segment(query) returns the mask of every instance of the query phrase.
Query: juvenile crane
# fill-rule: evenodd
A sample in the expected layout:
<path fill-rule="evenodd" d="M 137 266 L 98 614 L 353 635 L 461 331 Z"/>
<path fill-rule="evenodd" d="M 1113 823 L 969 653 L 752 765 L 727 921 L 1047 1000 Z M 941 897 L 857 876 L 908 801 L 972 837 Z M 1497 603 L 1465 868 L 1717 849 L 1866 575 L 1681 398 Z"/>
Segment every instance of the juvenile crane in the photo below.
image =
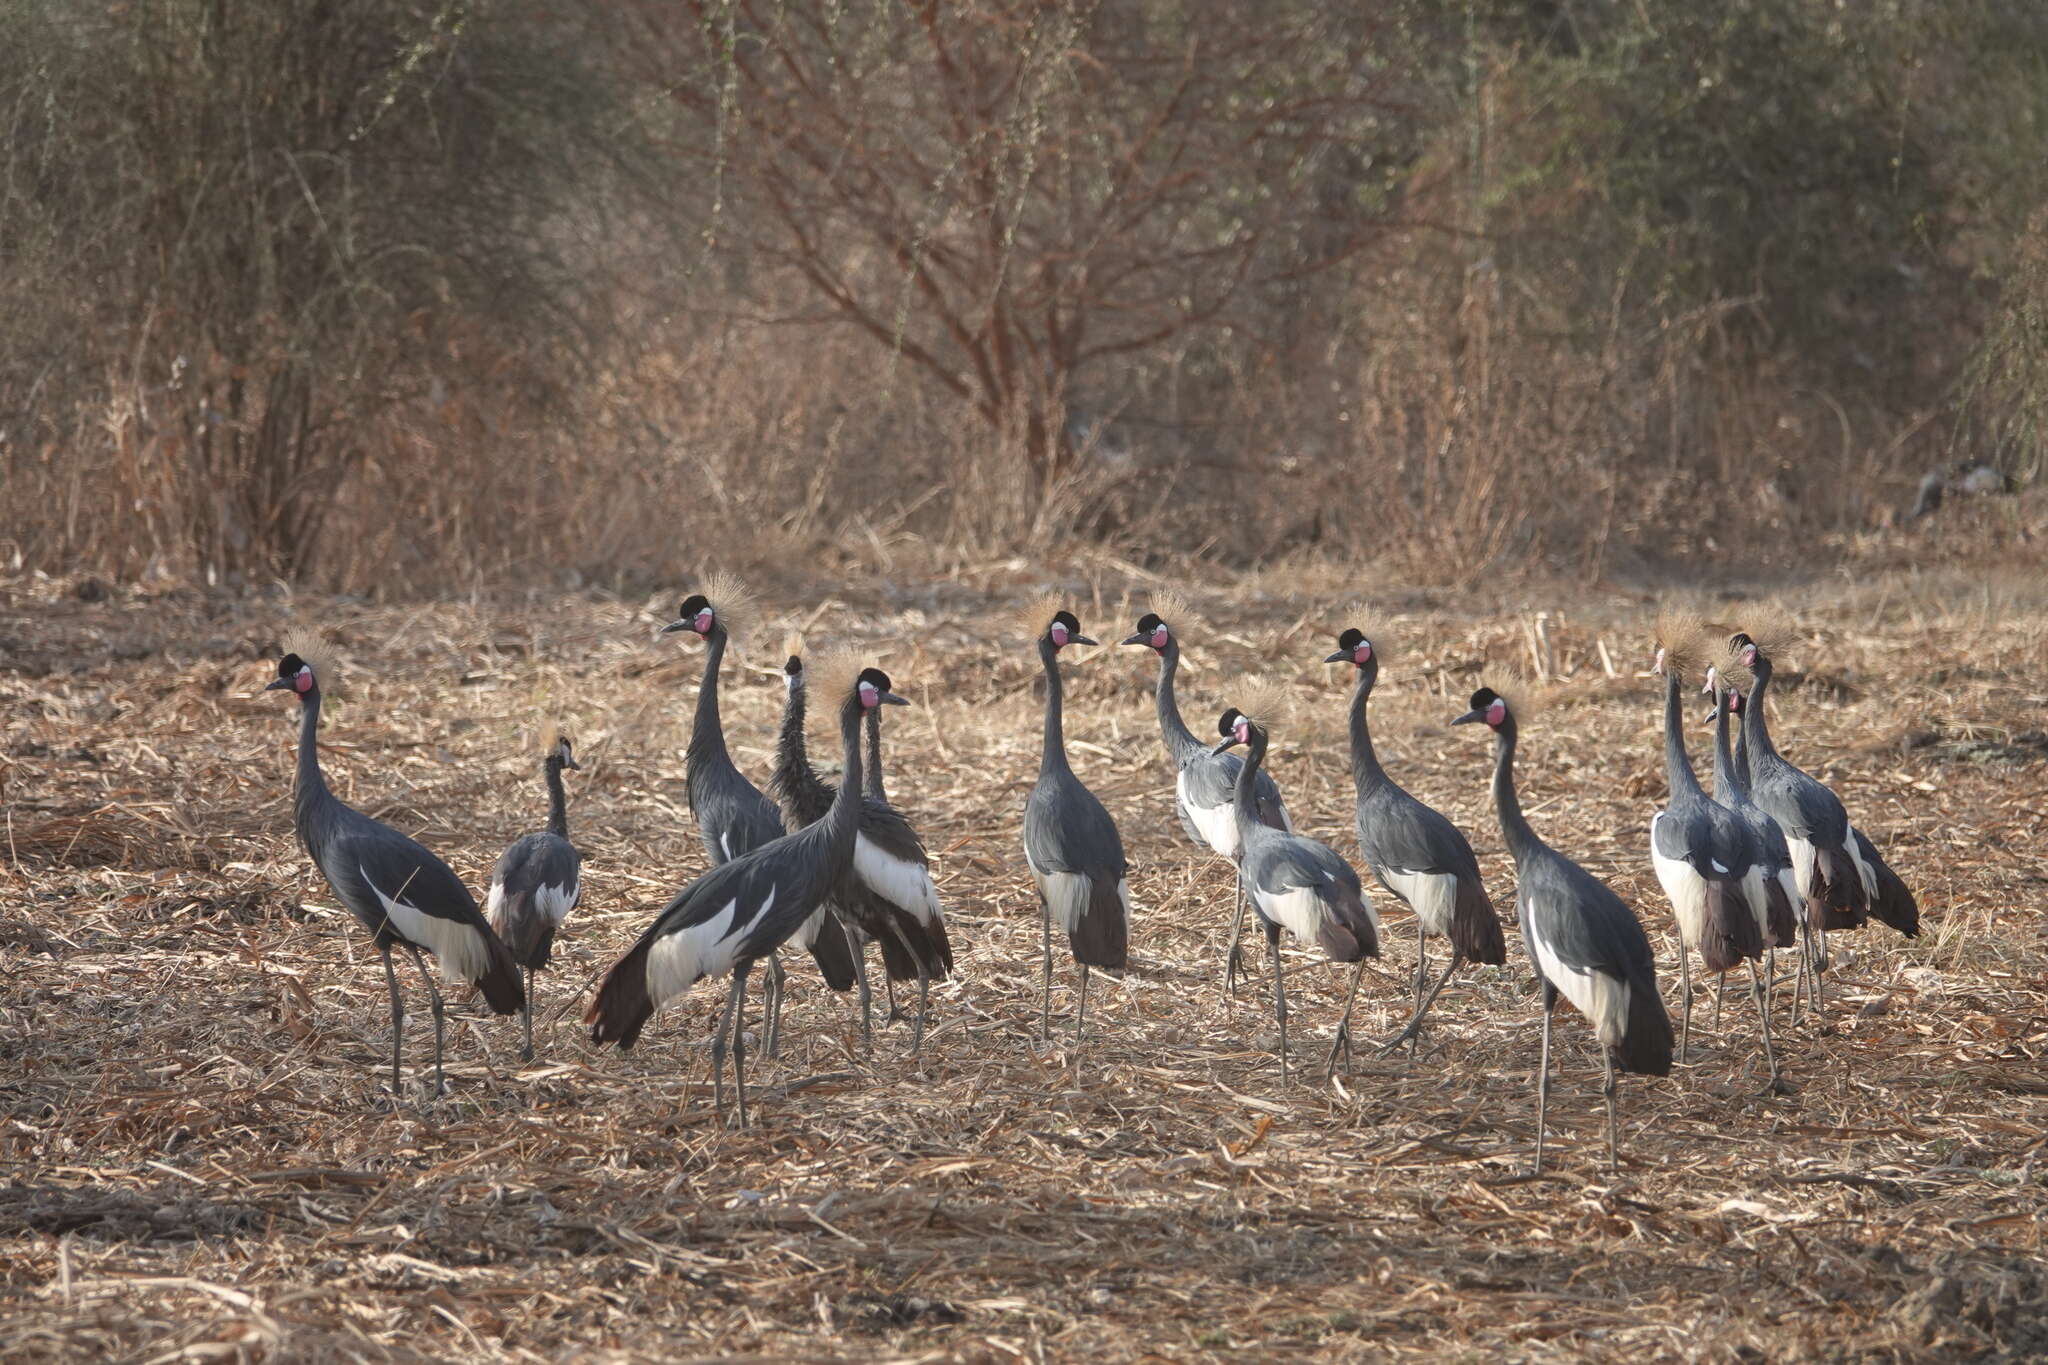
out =
<path fill-rule="evenodd" d="M 1747 963 L 1761 1022 L 1763 1049 L 1773 1086 L 1779 1077 L 1770 1035 L 1768 998 L 1756 969 L 1763 954 L 1769 907 L 1761 896 L 1752 899 L 1748 889 L 1764 885 L 1765 858 L 1758 838 L 1736 812 L 1711 800 L 1699 783 L 1683 738 L 1681 686 L 1686 675 L 1697 670 L 1700 623 L 1694 618 L 1668 612 L 1658 623 L 1654 672 L 1664 681 L 1663 742 L 1669 792 L 1668 805 L 1651 819 L 1650 856 L 1658 879 L 1672 905 L 1679 931 L 1682 1011 L 1678 1060 L 1687 1061 L 1693 996 L 1689 955 L 1697 950 L 1707 970 L 1722 978 L 1739 964 Z"/>
<path fill-rule="evenodd" d="M 1023 848 L 1042 909 L 1043 979 L 1040 1041 L 1049 1039 L 1052 962 L 1051 934 L 1055 920 L 1066 935 L 1081 974 L 1075 1037 L 1078 1044 L 1085 1030 L 1087 988 L 1091 966 L 1118 972 L 1127 966 L 1129 918 L 1126 857 L 1117 827 L 1102 804 L 1074 774 L 1067 760 L 1063 730 L 1063 692 L 1057 652 L 1070 645 L 1092 645 L 1074 614 L 1049 595 L 1028 604 L 1019 617 L 1020 631 L 1033 637 L 1046 681 L 1043 743 L 1039 775 L 1024 811 Z"/>
<path fill-rule="evenodd" d="M 712 866 L 719 865 L 782 836 L 785 831 L 777 806 L 737 769 L 726 747 L 719 709 L 719 677 L 723 656 L 734 633 L 742 628 L 753 606 L 753 596 L 738 579 L 719 573 L 707 577 L 703 592 L 688 596 L 680 606 L 677 619 L 662 628 L 661 635 L 687 631 L 702 637 L 706 645 L 705 663 L 686 755 L 687 798 Z M 789 938 L 812 955 L 831 990 L 844 993 L 855 986 L 853 954 L 842 926 L 827 923 L 831 911 L 823 906 Z M 764 1044 L 769 1056 L 776 1055 L 785 973 L 778 958 L 770 957 L 764 991 Z"/>
<path fill-rule="evenodd" d="M 1543 1037 L 1538 1077 L 1538 1115 L 1534 1173 L 1541 1173 L 1549 1083 L 1548 1065 L 1554 1008 L 1560 992 L 1588 1018 L 1602 1047 L 1610 1167 L 1619 1165 L 1615 1098 L 1617 1070 L 1663 1076 L 1671 1070 L 1674 1037 L 1656 985 L 1651 945 L 1635 915 L 1605 884 L 1543 842 L 1527 823 L 1518 801 L 1513 768 L 1517 744 L 1517 721 L 1509 699 L 1483 686 L 1470 697 L 1470 709 L 1451 724 L 1484 723 L 1496 734 L 1496 759 L 1492 788 L 1503 835 L 1517 868 L 1517 907 L 1523 938 L 1542 983 Z"/>
<path fill-rule="evenodd" d="M 1340 1021 L 1326 1064 L 1326 1075 L 1333 1073 L 1340 1050 L 1349 1056 L 1349 1019 L 1366 959 L 1379 956 L 1379 922 L 1355 871 L 1335 852 L 1314 839 L 1270 828 L 1258 818 L 1256 783 L 1268 750 L 1270 718 L 1283 712 L 1285 702 L 1278 691 L 1253 685 L 1240 692 L 1241 707 L 1228 708 L 1219 719 L 1217 753 L 1242 743 L 1247 753 L 1236 780 L 1234 813 L 1243 847 L 1242 871 L 1247 893 L 1265 932 L 1272 975 L 1283 1085 L 1288 1077 L 1287 1010 L 1279 945 L 1282 927 L 1301 941 L 1317 943 L 1332 961 L 1356 964 Z"/>
<path fill-rule="evenodd" d="M 580 854 L 568 838 L 562 771 L 578 769 L 570 739 L 551 722 L 542 731 L 543 773 L 549 799 L 547 829 L 522 836 L 500 855 L 485 902 L 490 923 L 525 973 L 524 1039 L 520 1060 L 531 1061 L 534 1055 L 532 1036 L 534 973 L 549 965 L 554 937 L 565 918 L 580 903 Z"/>
<path fill-rule="evenodd" d="M 1155 609 L 1137 619 L 1135 632 L 1120 643 L 1126 646 L 1146 646 L 1158 653 L 1160 664 L 1154 700 L 1165 749 L 1176 773 L 1176 811 L 1189 840 L 1231 861 L 1238 872 L 1224 986 L 1234 996 L 1236 977 L 1243 967 L 1239 949 L 1247 895 L 1238 862 L 1242 848 L 1234 812 L 1234 787 L 1243 760 L 1236 753 L 1218 753 L 1195 737 L 1183 720 L 1174 693 L 1180 658 L 1179 637 L 1172 623 L 1188 619 L 1192 609 L 1177 593 L 1161 593 L 1153 603 Z M 1260 822 L 1290 833 L 1293 827 L 1279 790 L 1270 774 L 1260 773 L 1256 794 Z"/>
<path fill-rule="evenodd" d="M 713 1043 L 715 1106 L 724 1119 L 723 1066 L 730 1041 L 739 1127 L 747 1126 L 744 1028 L 734 1029 L 743 1012 L 747 978 L 753 967 L 787 941 L 847 876 L 852 865 L 860 813 L 862 712 L 884 704 L 905 704 L 884 672 L 851 659 L 820 669 L 819 694 L 836 700 L 845 776 L 824 818 L 792 834 L 784 835 L 712 868 L 678 892 L 634 945 L 612 966 L 584 1016 L 594 1043 L 631 1047 L 656 1009 L 704 977 L 730 974 L 731 984 Z"/>
<path fill-rule="evenodd" d="M 1755 682 L 1742 707 L 1742 728 L 1751 794 L 1756 804 L 1778 821 L 1786 836 L 1808 920 L 1820 937 L 1812 965 L 1816 1007 L 1819 999 L 1820 975 L 1826 965 L 1826 933 L 1831 930 L 1859 928 L 1871 914 L 1910 937 L 1918 935 L 1918 906 L 1910 890 L 1880 858 L 1868 840 L 1852 827 L 1840 800 L 1831 790 L 1789 762 L 1774 748 L 1766 721 L 1766 697 L 1774 670 L 1769 650 L 1755 635 L 1740 631 L 1730 636 L 1722 666 L 1732 675 L 1746 671 Z"/>
<path fill-rule="evenodd" d="M 846 923 L 880 944 L 887 980 L 918 980 L 920 995 L 912 1052 L 921 1051 L 931 979 L 944 980 L 953 968 L 952 951 L 926 851 L 906 819 L 880 796 L 872 774 L 879 755 L 878 729 L 871 709 L 867 714 L 868 758 L 853 860 L 849 877 L 832 892 L 832 903 Z M 793 828 L 803 828 L 826 816 L 837 790 L 822 780 L 809 761 L 803 732 L 807 691 L 801 656 L 791 653 L 784 666 L 786 698 L 771 789 Z M 863 1042 L 870 1043 L 871 1001 L 863 955 L 855 943 L 854 960 L 861 999 Z"/>
<path fill-rule="evenodd" d="M 446 983 L 478 985 L 492 1012 L 509 1015 L 524 1007 L 518 964 L 479 911 L 469 889 L 446 864 L 416 841 L 342 803 L 327 787 L 318 757 L 317 735 L 322 695 L 316 644 L 306 638 L 290 641 L 266 690 L 291 690 L 301 703 L 294 810 L 298 839 L 339 900 L 370 931 L 384 967 L 391 1004 L 393 1094 L 401 1092 L 400 1060 L 404 1009 L 391 954 L 394 945 L 406 948 L 427 985 L 434 1024 L 435 1096 L 443 1094 L 444 1003 L 421 953 L 433 953 Z"/>
<path fill-rule="evenodd" d="M 1337 638 L 1337 649 L 1325 663 L 1351 663 L 1357 671 L 1349 718 L 1352 775 L 1357 793 L 1355 819 L 1361 854 L 1377 880 L 1416 914 L 1418 934 L 1413 1013 L 1408 1026 L 1382 1050 L 1391 1051 L 1405 1040 L 1414 1044 L 1428 1009 L 1458 967 L 1467 962 L 1498 965 L 1505 963 L 1505 942 L 1500 920 L 1483 884 L 1475 854 L 1463 833 L 1440 813 L 1419 801 L 1388 777 L 1379 762 L 1368 727 L 1367 702 L 1378 678 L 1379 656 L 1371 639 L 1356 627 L 1346 627 Z M 1441 975 L 1425 995 L 1428 939 L 1434 935 L 1448 939 L 1452 954 Z"/>

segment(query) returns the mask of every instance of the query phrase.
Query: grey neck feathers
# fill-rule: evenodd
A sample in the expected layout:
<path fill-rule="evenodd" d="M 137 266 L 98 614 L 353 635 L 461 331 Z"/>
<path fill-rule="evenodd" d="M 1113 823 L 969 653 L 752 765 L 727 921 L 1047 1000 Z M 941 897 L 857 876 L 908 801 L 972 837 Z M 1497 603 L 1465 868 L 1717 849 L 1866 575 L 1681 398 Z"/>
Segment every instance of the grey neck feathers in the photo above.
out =
<path fill-rule="evenodd" d="M 1051 771 L 1070 772 L 1064 748 L 1062 716 L 1063 702 L 1063 686 L 1055 648 L 1049 635 L 1040 638 L 1038 651 L 1046 677 L 1046 692 L 1043 742 L 1041 760 L 1041 774 Z"/>
<path fill-rule="evenodd" d="M 1256 788 L 1257 779 L 1267 753 L 1269 737 L 1263 729 L 1255 725 L 1250 727 L 1246 755 L 1236 779 L 1233 794 L 1234 813 L 1240 832 L 1241 841 L 1248 840 L 1252 831 L 1260 827 L 1259 804 Z"/>
<path fill-rule="evenodd" d="M 1164 741 L 1177 766 L 1181 766 L 1202 751 L 1203 747 L 1185 724 L 1178 707 L 1175 695 L 1175 681 L 1180 655 L 1177 637 L 1169 632 L 1167 645 L 1161 653 L 1161 660 L 1155 695 L 1157 714 Z"/>
<path fill-rule="evenodd" d="M 1504 839 L 1518 865 L 1527 857 L 1543 847 L 1524 817 L 1517 794 L 1513 769 L 1518 740 L 1514 722 L 1511 716 L 1496 732 L 1497 751 L 1492 790 Z"/>
<path fill-rule="evenodd" d="M 692 765 L 707 760 L 731 765 L 723 737 L 719 707 L 718 684 L 723 655 L 729 638 L 723 624 L 715 624 L 706 639 L 706 654 L 687 755 Z"/>
<path fill-rule="evenodd" d="M 800 681 L 787 689 L 782 724 L 778 737 L 773 783 L 781 797 L 799 812 L 799 818 L 806 823 L 824 801 L 824 784 L 808 760 L 804 728 L 807 709 L 807 687 Z"/>
<path fill-rule="evenodd" d="M 566 801 L 562 775 L 564 765 L 558 753 L 547 756 L 544 762 L 545 779 L 549 796 L 548 832 L 567 840 Z"/>
<path fill-rule="evenodd" d="M 867 710 L 864 720 L 866 743 L 866 756 L 865 793 L 876 801 L 886 801 L 881 759 L 879 714 L 880 707 Z"/>
<path fill-rule="evenodd" d="M 844 761 L 842 780 L 824 819 L 819 822 L 824 828 L 828 857 L 839 867 L 852 859 L 862 801 L 861 792 L 863 765 L 860 747 L 860 728 L 863 709 L 857 692 L 843 703 L 840 714 L 840 727 Z"/>
<path fill-rule="evenodd" d="M 1359 670 L 1351 702 L 1349 721 L 1352 770 L 1356 787 L 1361 796 L 1387 783 L 1387 778 L 1378 761 L 1369 731 L 1367 715 L 1367 703 L 1376 680 L 1376 664 Z"/>
<path fill-rule="evenodd" d="M 1664 742 L 1666 766 L 1672 804 L 1676 806 L 1683 799 L 1706 799 L 1684 744 L 1682 724 L 1681 684 L 1677 672 L 1667 670 L 1664 715 Z"/>
<path fill-rule="evenodd" d="M 1734 759 L 1730 747 L 1730 731 L 1725 690 L 1715 691 L 1715 714 L 1714 737 L 1715 750 L 1714 769 L 1717 794 L 1724 798 L 1739 801 L 1747 798 L 1747 782 Z"/>
<path fill-rule="evenodd" d="M 302 699 L 294 797 L 295 822 L 304 841 L 309 824 L 316 810 L 332 799 L 318 760 L 317 735 L 321 705 L 320 693 L 316 690 Z"/>
<path fill-rule="evenodd" d="M 1771 680 L 1773 669 L 1768 659 L 1759 651 L 1753 668 L 1754 688 L 1745 701 L 1742 724 L 1742 735 L 1748 751 L 1747 759 L 1750 764 L 1779 757 L 1769 738 L 1765 720 L 1765 696 Z"/>

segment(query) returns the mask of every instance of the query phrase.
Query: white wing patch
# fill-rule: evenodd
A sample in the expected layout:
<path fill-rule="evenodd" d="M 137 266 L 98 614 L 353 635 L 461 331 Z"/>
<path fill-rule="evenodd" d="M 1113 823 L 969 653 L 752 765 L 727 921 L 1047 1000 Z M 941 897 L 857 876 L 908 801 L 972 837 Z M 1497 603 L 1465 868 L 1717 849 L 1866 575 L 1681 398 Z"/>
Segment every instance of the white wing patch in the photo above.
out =
<path fill-rule="evenodd" d="M 481 979 L 489 969 L 489 954 L 484 934 L 472 925 L 428 914 L 403 900 L 387 895 L 359 863 L 358 872 L 380 902 L 391 925 L 405 939 L 433 954 L 439 964 L 443 982 L 453 985 L 472 984 Z"/>
<path fill-rule="evenodd" d="M 1753 865 L 1741 881 L 1742 894 L 1751 911 L 1758 928 L 1761 940 L 1766 944 L 1771 943 L 1771 931 L 1769 919 L 1769 905 L 1765 869 L 1760 865 Z"/>
<path fill-rule="evenodd" d="M 817 909 L 802 922 L 795 933 L 791 935 L 791 941 L 796 947 L 809 951 L 817 942 L 821 934 L 827 930 L 830 909 L 822 902 Z"/>
<path fill-rule="evenodd" d="M 1813 845 L 1788 831 L 1786 835 L 1797 892 L 1796 900 L 1803 903 L 1809 892 L 1813 879 L 1815 867 L 1815 855 Z"/>
<path fill-rule="evenodd" d="M 1410 871 L 1387 867 L 1373 869 L 1380 880 L 1415 912 L 1422 933 L 1447 936 L 1454 922 L 1458 882 L 1455 874 Z"/>
<path fill-rule="evenodd" d="M 728 972 L 735 966 L 743 936 L 731 933 L 739 903 L 736 898 L 707 920 L 660 937 L 649 949 L 646 964 L 646 981 L 650 998 L 657 1007 L 687 991 L 699 978 Z M 766 914 L 775 901 L 775 887 L 771 887 L 759 914 Z"/>
<path fill-rule="evenodd" d="M 864 836 L 856 835 L 853 864 L 855 876 L 867 889 L 927 925 L 938 923 L 942 912 L 934 884 L 926 866 L 893 856 Z"/>
<path fill-rule="evenodd" d="M 573 881 L 566 886 L 541 885 L 535 889 L 532 898 L 536 910 L 553 926 L 558 927 L 580 900 L 580 881 Z"/>
<path fill-rule="evenodd" d="M 1844 846 L 1857 871 L 1867 899 L 1874 903 L 1878 896 L 1877 870 L 1862 857 L 1861 842 L 1852 826 L 1845 830 Z"/>
<path fill-rule="evenodd" d="M 1542 975 L 1561 994 L 1587 1017 L 1603 1045 L 1617 1046 L 1624 1036 L 1630 1001 L 1630 988 L 1626 982 L 1597 970 L 1577 968 L 1566 964 L 1553 947 L 1534 928 L 1537 918 L 1532 912 L 1523 914 L 1524 937 Z"/>
<path fill-rule="evenodd" d="M 1666 813 L 1660 812 L 1652 820 L 1650 849 L 1654 869 L 1658 879 L 1672 905 L 1683 947 L 1692 949 L 1700 942 L 1705 925 L 1707 891 L 1706 880 L 1685 860 L 1666 857 L 1657 850 L 1655 830 Z"/>
<path fill-rule="evenodd" d="M 1230 803 L 1215 807 L 1203 807 L 1190 800 L 1186 772 L 1182 770 L 1177 776 L 1176 793 L 1181 807 L 1209 847 L 1220 856 L 1234 858 L 1238 855 L 1241 845 L 1234 804 Z"/>
<path fill-rule="evenodd" d="M 1276 893 L 1252 886 L 1252 893 L 1258 905 L 1268 918 L 1301 940 L 1313 943 L 1318 939 L 1320 928 L 1328 913 L 1317 890 L 1312 887 L 1292 888 Z"/>

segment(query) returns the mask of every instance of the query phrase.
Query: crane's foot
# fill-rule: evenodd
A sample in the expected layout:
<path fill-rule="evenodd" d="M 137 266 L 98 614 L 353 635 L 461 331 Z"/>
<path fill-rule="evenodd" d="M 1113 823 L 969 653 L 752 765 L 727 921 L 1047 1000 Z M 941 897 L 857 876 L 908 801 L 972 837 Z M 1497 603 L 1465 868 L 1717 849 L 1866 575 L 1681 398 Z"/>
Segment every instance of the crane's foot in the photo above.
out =
<path fill-rule="evenodd" d="M 1404 1045 L 1414 1043 L 1419 1037 L 1421 1030 L 1421 1019 L 1414 1020 L 1398 1034 L 1380 1046 L 1380 1055 L 1385 1056 L 1399 1049 Z"/>
<path fill-rule="evenodd" d="M 535 1050 L 530 1046 L 522 1046 L 519 1052 L 518 1057 L 521 1062 L 529 1063 L 533 1061 L 535 1057 Z"/>
<path fill-rule="evenodd" d="M 1326 1083 L 1330 1082 L 1335 1076 L 1340 1055 L 1347 1073 L 1352 1063 L 1352 1044 L 1348 1023 L 1341 1023 L 1327 1055 L 1323 1074 Z"/>

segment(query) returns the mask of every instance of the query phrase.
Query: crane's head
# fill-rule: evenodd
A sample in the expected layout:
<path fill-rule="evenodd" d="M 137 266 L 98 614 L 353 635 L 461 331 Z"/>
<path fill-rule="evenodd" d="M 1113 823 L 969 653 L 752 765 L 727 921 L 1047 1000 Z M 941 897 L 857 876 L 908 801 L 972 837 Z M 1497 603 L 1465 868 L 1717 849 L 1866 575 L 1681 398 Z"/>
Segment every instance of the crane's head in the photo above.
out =
<path fill-rule="evenodd" d="M 303 699 L 316 693 L 318 688 L 317 676 L 313 665 L 296 652 L 286 652 L 277 665 L 277 677 L 266 685 L 265 690 L 291 690 Z"/>
<path fill-rule="evenodd" d="M 1124 645 L 1146 645 L 1163 654 L 1173 640 L 1172 632 L 1166 621 L 1157 612 L 1148 612 L 1137 620 L 1134 633 L 1120 642 Z"/>
<path fill-rule="evenodd" d="M 544 764 L 557 765 L 562 768 L 580 771 L 580 765 L 574 760 L 572 740 L 551 720 L 542 729 L 542 749 Z"/>
<path fill-rule="evenodd" d="M 794 692 L 804 687 L 804 665 L 800 656 L 794 653 L 788 656 L 782 670 L 786 689 L 790 692 Z"/>
<path fill-rule="evenodd" d="M 1055 651 L 1072 644 L 1095 645 L 1095 641 L 1082 634 L 1078 618 L 1070 611 L 1062 608 L 1053 614 L 1043 637 L 1050 640 Z"/>
<path fill-rule="evenodd" d="M 1482 722 L 1497 731 L 1511 721 L 1512 713 L 1508 700 L 1491 688 L 1482 686 L 1470 696 L 1470 710 L 1452 721 L 1453 725 Z"/>
<path fill-rule="evenodd" d="M 1221 742 L 1211 748 L 1211 753 L 1221 753 L 1239 744 L 1249 744 L 1256 725 L 1252 719 L 1235 707 L 1225 709 L 1219 718 L 1218 731 L 1222 738 Z"/>
<path fill-rule="evenodd" d="M 1355 627 L 1346 627 L 1337 638 L 1337 650 L 1325 658 L 1326 663 L 1350 663 L 1362 670 L 1372 663 L 1375 657 L 1372 643 L 1361 630 Z"/>
<path fill-rule="evenodd" d="M 885 704 L 908 705 L 907 700 L 893 693 L 890 676 L 878 668 L 868 667 L 861 670 L 857 677 L 854 690 L 864 711 L 872 711 Z"/>
<path fill-rule="evenodd" d="M 1217 729 L 1223 740 L 1212 748 L 1211 753 L 1221 753 L 1238 744 L 1252 744 L 1256 735 L 1261 745 L 1269 738 L 1272 725 L 1288 715 L 1291 708 L 1289 695 L 1284 685 L 1275 680 L 1259 678 L 1240 681 L 1234 690 L 1239 703 L 1226 709 L 1219 718 Z"/>
<path fill-rule="evenodd" d="M 701 636 L 709 636 L 718 622 L 718 616 L 711 603 L 704 594 L 694 594 L 684 599 L 679 608 L 676 619 L 664 627 L 661 633 L 666 634 L 688 629 Z"/>
<path fill-rule="evenodd" d="M 1727 647 L 1730 658 L 1745 668 L 1754 670 L 1761 655 L 1759 644 L 1749 634 L 1738 631 L 1729 638 Z"/>

